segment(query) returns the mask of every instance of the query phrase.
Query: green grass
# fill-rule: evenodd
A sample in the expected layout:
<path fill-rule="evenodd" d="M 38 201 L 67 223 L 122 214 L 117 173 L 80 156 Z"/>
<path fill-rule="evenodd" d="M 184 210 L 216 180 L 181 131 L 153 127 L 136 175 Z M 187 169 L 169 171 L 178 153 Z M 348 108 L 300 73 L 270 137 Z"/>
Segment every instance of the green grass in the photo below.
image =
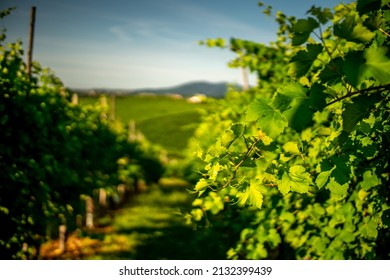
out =
<path fill-rule="evenodd" d="M 208 105 L 204 104 L 196 104 L 190 103 L 184 99 L 176 99 L 166 96 L 116 96 L 116 118 L 126 123 L 133 119 L 136 123 L 137 129 L 143 133 L 148 140 L 161 146 L 168 151 L 170 155 L 176 156 L 180 156 L 182 152 L 186 147 L 188 143 L 188 139 L 193 135 L 194 131 L 199 123 L 201 118 L 200 110 L 208 109 Z M 95 97 L 81 97 L 80 102 L 89 104 L 97 101 Z M 108 104 L 111 102 L 108 98 Z"/>
<path fill-rule="evenodd" d="M 140 194 L 135 197 L 123 208 L 119 210 L 109 218 L 103 218 L 105 225 L 109 224 L 112 231 L 101 234 L 90 235 L 96 243 L 90 251 L 88 247 L 84 248 L 84 259 L 97 259 L 112 260 L 123 259 L 132 260 L 136 259 L 147 260 L 176 259 L 180 260 L 203 259 L 225 259 L 227 250 L 234 244 L 228 233 L 215 228 L 207 230 L 196 231 L 186 223 L 184 215 L 191 207 L 191 203 L 194 198 L 188 191 L 189 186 L 183 182 L 165 178 L 159 185 L 151 186 L 148 191 Z"/>

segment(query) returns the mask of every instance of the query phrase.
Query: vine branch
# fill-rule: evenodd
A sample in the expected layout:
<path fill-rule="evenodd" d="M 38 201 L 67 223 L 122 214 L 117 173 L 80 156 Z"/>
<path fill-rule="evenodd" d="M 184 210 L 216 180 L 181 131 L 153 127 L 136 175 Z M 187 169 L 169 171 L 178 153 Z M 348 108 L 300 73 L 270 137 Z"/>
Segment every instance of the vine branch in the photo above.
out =
<path fill-rule="evenodd" d="M 380 86 L 368 88 L 369 89 L 364 89 L 352 92 L 349 93 L 328 103 L 327 103 L 325 107 L 329 106 L 340 101 L 358 94 L 367 93 L 372 91 L 383 90 L 390 90 L 390 84 L 385 85 L 381 86 Z"/>

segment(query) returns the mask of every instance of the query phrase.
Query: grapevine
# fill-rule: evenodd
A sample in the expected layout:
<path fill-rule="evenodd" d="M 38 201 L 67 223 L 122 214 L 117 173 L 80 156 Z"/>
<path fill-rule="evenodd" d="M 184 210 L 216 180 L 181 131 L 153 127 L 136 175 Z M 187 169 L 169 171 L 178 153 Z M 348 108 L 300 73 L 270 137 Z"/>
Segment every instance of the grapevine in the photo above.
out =
<path fill-rule="evenodd" d="M 307 11 L 308 17 L 303 19 L 288 17 L 279 12 L 275 15 L 280 27 L 277 41 L 268 46 L 232 38 L 228 47 L 223 39 L 208 39 L 207 46 L 229 48 L 238 55 L 229 66 L 247 68 L 259 77 L 257 86 L 245 92 L 231 92 L 220 104 L 222 109 L 209 116 L 199 128 L 192 144 L 198 159 L 191 164 L 200 172 L 194 191 L 199 194 L 189 218 L 194 223 L 207 225 L 220 222 L 223 217 L 235 217 L 231 225 L 240 235 L 237 245 L 226 253 L 232 259 L 290 258 L 299 259 L 370 259 L 390 257 L 389 244 L 389 168 L 388 164 L 389 142 L 389 101 L 390 79 L 389 31 L 390 13 L 389 1 L 364 0 L 346 5 L 342 3 L 333 9 L 314 7 Z M 272 14 L 271 7 L 266 7 L 265 14 Z"/>
<path fill-rule="evenodd" d="M 26 75 L 26 66 L 23 60 L 23 50 L 20 42 L 6 43 L 6 33 L 3 29 L 0 38 L 0 129 L 1 133 L 0 148 L 0 259 L 10 259 L 39 258 L 39 249 L 41 244 L 49 239 L 58 236 L 58 225 L 66 225 L 69 231 L 73 231 L 78 226 L 77 217 L 85 213 L 85 197 L 95 197 L 97 190 L 104 189 L 110 194 L 115 194 L 118 184 L 123 184 L 129 188 L 134 186 L 136 180 L 157 181 L 163 170 L 158 157 L 158 152 L 145 142 L 136 141 L 128 142 L 127 132 L 121 123 L 114 123 L 107 120 L 107 108 L 99 104 L 93 105 L 82 105 L 72 104 L 69 91 L 65 88 L 60 79 L 49 69 L 44 69 L 35 61 L 31 75 Z M 0 12 L 0 18 L 9 15 L 10 9 Z"/>

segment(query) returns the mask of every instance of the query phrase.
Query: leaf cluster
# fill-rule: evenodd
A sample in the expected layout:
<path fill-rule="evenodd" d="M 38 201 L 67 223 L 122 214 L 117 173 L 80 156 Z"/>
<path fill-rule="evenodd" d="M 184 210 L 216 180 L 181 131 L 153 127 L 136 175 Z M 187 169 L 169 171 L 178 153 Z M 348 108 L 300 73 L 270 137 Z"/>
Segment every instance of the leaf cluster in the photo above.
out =
<path fill-rule="evenodd" d="M 225 202 L 215 217 L 232 212 L 245 217 L 237 226 L 241 229 L 241 237 L 236 246 L 227 253 L 229 258 L 295 258 L 338 259 L 390 258 L 390 251 L 380 247 L 389 243 L 389 229 L 388 216 L 390 203 L 388 153 L 389 134 L 390 46 L 389 13 L 390 9 L 388 1 L 362 0 L 347 5 L 341 4 L 332 9 L 313 7 L 307 12 L 307 18 L 297 19 L 277 13 L 276 18 L 281 25 L 279 33 L 285 37 L 268 46 L 262 46 L 261 57 L 257 43 L 235 40 L 230 48 L 238 54 L 237 63 L 248 57 L 253 61 L 267 57 L 267 63 L 258 63 L 258 68 L 250 68 L 252 64 L 236 63 L 241 67 L 247 67 L 258 74 L 259 86 L 238 94 L 233 94 L 221 104 L 221 110 L 212 115 L 213 120 L 200 126 L 197 139 L 198 166 L 202 176 L 195 190 L 201 198 L 210 199 L 210 194 Z M 200 137 L 212 128 L 216 141 L 204 141 Z M 262 70 L 268 62 L 275 74 L 269 80 Z M 212 220 L 206 209 L 195 220 Z"/>

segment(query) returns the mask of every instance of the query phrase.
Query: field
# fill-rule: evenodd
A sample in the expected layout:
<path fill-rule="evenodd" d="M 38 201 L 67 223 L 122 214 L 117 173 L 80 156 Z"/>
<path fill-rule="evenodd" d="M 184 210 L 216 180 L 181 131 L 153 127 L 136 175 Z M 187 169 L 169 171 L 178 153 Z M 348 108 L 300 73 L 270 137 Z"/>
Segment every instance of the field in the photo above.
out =
<path fill-rule="evenodd" d="M 207 104 L 196 104 L 188 102 L 186 99 L 179 99 L 168 96 L 148 95 L 144 96 L 138 95 L 136 96 L 117 96 L 115 99 L 115 118 L 127 123 L 131 120 L 134 120 L 136 124 L 136 129 L 140 131 L 147 139 L 155 144 L 159 145 L 166 149 L 171 156 L 180 156 L 182 152 L 186 147 L 189 140 L 201 119 L 201 114 L 211 106 Z M 97 97 L 80 97 L 80 103 L 92 103 L 97 102 Z"/>

